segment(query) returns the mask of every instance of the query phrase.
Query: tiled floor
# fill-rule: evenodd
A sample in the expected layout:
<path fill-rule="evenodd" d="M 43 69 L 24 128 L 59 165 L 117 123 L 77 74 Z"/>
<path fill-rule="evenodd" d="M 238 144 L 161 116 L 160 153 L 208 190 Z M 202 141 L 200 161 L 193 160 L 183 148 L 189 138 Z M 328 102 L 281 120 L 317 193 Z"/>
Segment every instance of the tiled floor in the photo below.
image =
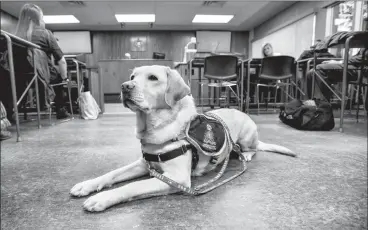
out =
<path fill-rule="evenodd" d="M 16 143 L 14 138 L 1 143 L 1 229 L 67 229 L 192 229 L 367 229 L 367 122 L 356 123 L 354 119 L 346 118 L 346 133 L 340 133 L 335 130 L 328 132 L 303 132 L 289 128 L 278 121 L 277 114 L 250 115 L 258 125 L 261 140 L 286 146 L 298 153 L 299 158 L 292 158 L 272 153 L 259 152 L 249 165 L 246 173 L 225 185 L 205 195 L 198 197 L 191 197 L 183 195 L 173 195 L 136 201 L 115 206 L 102 213 L 91 214 L 83 211 L 81 207 L 86 198 L 71 198 L 68 193 L 70 189 L 75 183 L 98 176 L 135 160 L 141 154 L 138 140 L 134 137 L 135 117 L 120 104 L 114 104 L 106 106 L 106 113 L 97 120 L 88 121 L 78 119 L 50 127 L 46 126 L 39 130 L 33 122 L 22 127 L 23 142 Z M 235 171 L 238 163 L 232 160 L 227 176 Z"/>

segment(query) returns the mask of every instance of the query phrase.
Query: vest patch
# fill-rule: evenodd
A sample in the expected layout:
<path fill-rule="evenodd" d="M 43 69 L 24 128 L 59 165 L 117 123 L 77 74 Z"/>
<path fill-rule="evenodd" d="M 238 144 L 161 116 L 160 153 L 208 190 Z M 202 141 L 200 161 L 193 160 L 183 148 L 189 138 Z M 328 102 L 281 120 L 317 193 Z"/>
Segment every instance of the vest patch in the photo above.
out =
<path fill-rule="evenodd" d="M 221 154 L 225 149 L 227 138 L 227 134 L 221 122 L 214 118 L 203 114 L 200 114 L 188 124 L 186 131 L 186 139 L 197 149 L 198 153 L 202 153 L 208 156 L 217 156 Z"/>

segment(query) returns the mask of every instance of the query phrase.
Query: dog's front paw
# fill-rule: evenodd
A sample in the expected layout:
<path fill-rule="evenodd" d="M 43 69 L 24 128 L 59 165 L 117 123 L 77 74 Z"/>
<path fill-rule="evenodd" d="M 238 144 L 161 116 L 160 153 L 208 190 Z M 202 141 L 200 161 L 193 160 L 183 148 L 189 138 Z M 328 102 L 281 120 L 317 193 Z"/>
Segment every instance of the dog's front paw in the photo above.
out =
<path fill-rule="evenodd" d="M 116 198 L 112 191 L 106 191 L 95 195 L 89 198 L 84 202 L 83 207 L 86 210 L 92 212 L 98 212 L 103 211 L 116 203 Z"/>
<path fill-rule="evenodd" d="M 97 178 L 96 179 L 86 180 L 88 181 L 81 182 L 77 184 L 70 190 L 70 194 L 74 196 L 79 196 L 77 197 L 85 196 L 95 191 L 100 191 L 104 186 L 101 179 Z"/>

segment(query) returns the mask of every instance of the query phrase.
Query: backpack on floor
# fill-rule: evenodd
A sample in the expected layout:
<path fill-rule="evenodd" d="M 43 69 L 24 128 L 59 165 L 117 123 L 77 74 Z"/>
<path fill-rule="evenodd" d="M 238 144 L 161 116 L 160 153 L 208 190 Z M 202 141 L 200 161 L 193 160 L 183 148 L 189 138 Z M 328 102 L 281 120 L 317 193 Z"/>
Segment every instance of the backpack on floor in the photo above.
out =
<path fill-rule="evenodd" d="M 325 101 L 318 100 L 314 100 L 314 105 L 305 105 L 301 100 L 295 99 L 290 102 L 280 107 L 280 112 L 279 117 L 282 122 L 294 128 L 301 130 L 328 131 L 333 129 L 335 125 L 332 107 L 331 104 Z"/>

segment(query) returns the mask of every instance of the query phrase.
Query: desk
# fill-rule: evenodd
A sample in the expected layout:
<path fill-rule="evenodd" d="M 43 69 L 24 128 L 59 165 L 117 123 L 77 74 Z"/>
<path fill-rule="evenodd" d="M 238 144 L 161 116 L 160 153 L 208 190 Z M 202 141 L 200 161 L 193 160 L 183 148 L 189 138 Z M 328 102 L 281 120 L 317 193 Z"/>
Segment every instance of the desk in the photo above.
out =
<path fill-rule="evenodd" d="M 341 103 L 340 120 L 340 124 L 339 131 L 343 133 L 343 122 L 345 106 L 346 95 L 347 81 L 347 76 L 348 64 L 349 52 L 350 48 L 368 48 L 368 32 L 364 31 L 358 31 L 360 32 L 355 32 L 350 35 L 350 36 L 346 38 L 345 42 L 341 41 L 337 44 L 328 47 L 328 48 L 337 47 L 341 47 L 345 49 L 343 66 L 344 64 L 343 73 L 342 90 Z M 314 51 L 314 66 L 316 65 L 317 61 L 316 51 L 315 53 Z M 313 85 L 314 87 L 314 83 L 313 81 Z"/>
<path fill-rule="evenodd" d="M 35 63 L 34 53 L 34 49 L 41 49 L 41 47 L 35 44 L 18 37 L 5 31 L 1 30 L 1 35 L 5 37 L 7 45 L 8 55 L 8 63 L 9 63 L 11 87 L 13 99 L 13 104 L 15 116 L 16 124 L 17 138 L 17 142 L 21 141 L 19 124 L 18 111 L 18 106 L 21 101 L 31 86 L 33 82 L 35 82 L 37 110 L 38 128 L 42 127 L 41 126 L 40 121 L 40 108 L 39 99 L 38 80 L 38 76 Z M 12 45 L 13 44 L 24 46 L 30 49 L 32 53 L 34 76 L 25 90 L 19 100 L 17 100 L 16 85 L 15 81 L 14 60 Z"/>

